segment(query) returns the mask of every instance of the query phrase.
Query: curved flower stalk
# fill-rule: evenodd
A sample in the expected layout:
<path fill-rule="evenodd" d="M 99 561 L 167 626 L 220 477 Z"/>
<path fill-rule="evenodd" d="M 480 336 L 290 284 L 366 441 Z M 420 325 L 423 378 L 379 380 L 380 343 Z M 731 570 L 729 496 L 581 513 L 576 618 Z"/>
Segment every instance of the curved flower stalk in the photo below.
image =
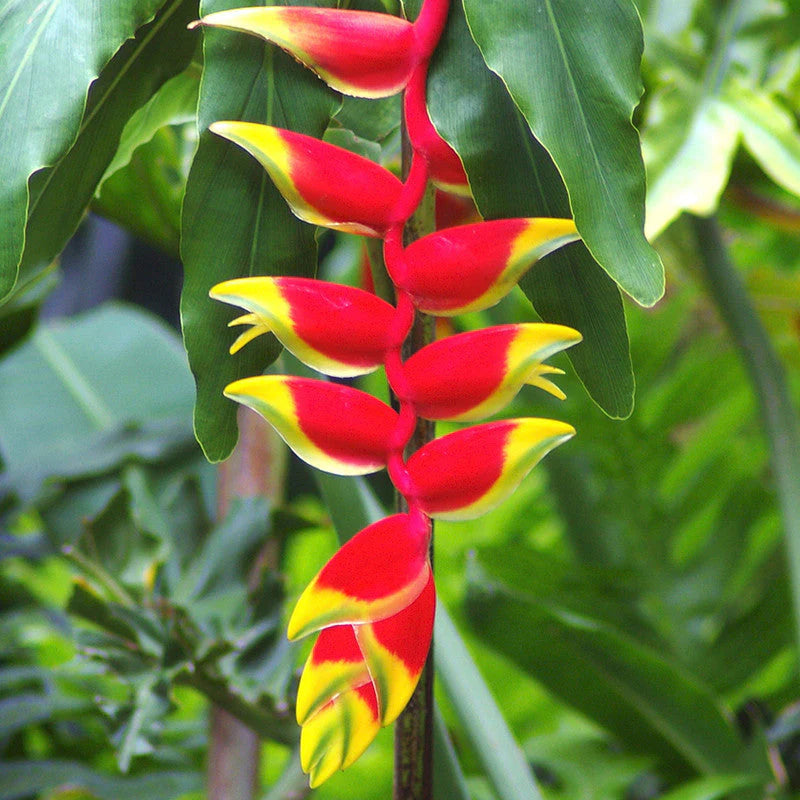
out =
<path fill-rule="evenodd" d="M 386 266 L 397 296 L 394 306 L 362 290 L 310 279 L 261 277 L 227 281 L 212 288 L 211 296 L 246 310 L 230 324 L 245 327 L 230 349 L 232 353 L 269 330 L 305 364 L 326 375 L 351 378 L 383 366 L 399 410 L 353 388 L 324 381 L 274 375 L 245 378 L 227 386 L 225 394 L 261 412 L 300 457 L 320 469 L 344 475 L 362 474 L 385 468 L 409 509 L 366 527 L 335 554 L 300 596 L 289 623 L 290 639 L 319 632 L 298 687 L 297 718 L 302 727 L 301 760 L 313 787 L 356 760 L 378 731 L 401 713 L 422 674 L 432 636 L 435 592 L 429 557 L 432 518 L 461 520 L 477 517 L 504 500 L 545 454 L 575 434 L 571 425 L 543 418 L 488 421 L 435 439 L 407 457 L 405 452 L 419 418 L 475 422 L 500 411 L 527 382 L 563 398 L 548 376 L 560 371 L 543 363 L 548 357 L 580 341 L 580 334 L 565 326 L 534 323 L 501 326 L 454 335 L 426 346 L 404 361 L 400 353 L 418 310 L 446 317 L 489 307 L 503 298 L 541 257 L 578 237 L 570 219 L 511 219 L 467 224 L 440 230 L 404 247 L 403 228 L 419 204 L 428 181 L 466 195 L 469 187 L 460 159 L 431 126 L 424 97 L 428 63 L 445 23 L 448 0 L 426 0 L 414 23 L 382 14 L 332 9 L 267 7 L 219 12 L 200 22 L 255 34 L 284 48 L 337 90 L 374 98 L 404 91 L 404 117 L 413 155 L 407 179 L 403 183 L 383 167 L 329 143 L 266 125 L 233 121 L 215 122 L 210 129 L 247 150 L 263 165 L 296 215 L 310 223 L 382 239 Z"/>

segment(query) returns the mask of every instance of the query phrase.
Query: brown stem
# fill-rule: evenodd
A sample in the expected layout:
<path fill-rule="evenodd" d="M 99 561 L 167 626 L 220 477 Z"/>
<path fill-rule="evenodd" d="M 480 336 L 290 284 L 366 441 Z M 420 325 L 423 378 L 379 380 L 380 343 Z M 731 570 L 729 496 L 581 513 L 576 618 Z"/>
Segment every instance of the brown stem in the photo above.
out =
<path fill-rule="evenodd" d="M 224 518 L 234 498 L 260 496 L 275 500 L 281 494 L 283 482 L 283 449 L 276 437 L 260 417 L 243 405 L 238 411 L 239 441 L 231 457 L 218 467 L 218 519 Z M 258 733 L 220 706 L 212 705 L 210 713 L 208 764 L 208 800 L 254 800 L 258 792 L 258 777 L 260 769 L 260 739 Z M 251 574 L 250 582 L 256 579 L 262 565 L 277 563 L 276 543 L 270 539 L 265 545 Z"/>
<path fill-rule="evenodd" d="M 406 708 L 395 723 L 393 800 L 433 800 L 433 720 L 434 716 L 433 695 L 433 642 L 418 684 Z M 405 227 L 404 240 L 406 244 L 434 230 L 434 193 L 430 184 L 422 202 Z M 434 339 L 434 319 L 417 312 L 412 330 L 403 348 L 404 360 Z M 406 449 L 406 457 L 434 438 L 434 424 L 426 420 L 418 420 L 415 432 Z M 403 173 L 407 175 L 411 156 L 410 148 L 404 136 L 403 157 Z M 407 510 L 404 499 L 396 492 L 396 503 L 399 511 Z M 431 564 L 433 555 L 433 534 L 431 540 Z"/>

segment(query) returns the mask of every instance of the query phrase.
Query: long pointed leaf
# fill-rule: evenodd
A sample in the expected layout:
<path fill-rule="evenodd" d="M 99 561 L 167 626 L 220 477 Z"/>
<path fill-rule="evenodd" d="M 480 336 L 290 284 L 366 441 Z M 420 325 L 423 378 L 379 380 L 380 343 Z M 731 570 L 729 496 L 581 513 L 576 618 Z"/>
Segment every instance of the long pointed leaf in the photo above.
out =
<path fill-rule="evenodd" d="M 90 85 L 121 45 L 164 4 L 161 0 L 120 0 L 103 8 L 103 25 L 97 25 L 97 5 L 91 0 L 42 3 L 26 0 L 22 2 L 4 3 L 0 13 L 0 151 L 5 155 L 0 161 L 0 282 L 0 299 L 9 293 L 15 284 L 25 241 L 24 233 L 29 201 L 28 178 L 35 171 L 54 164 L 68 149 L 78 135 Z"/>
<path fill-rule="evenodd" d="M 428 88 L 432 120 L 463 159 L 478 206 L 486 218 L 525 216 L 571 216 L 566 189 L 547 152 L 537 143 L 499 78 L 490 73 L 470 35 L 459 3 L 453 4 L 443 40 L 434 56 Z M 568 325 L 580 331 L 585 340 L 567 353 L 591 397 L 612 417 L 626 417 L 632 411 L 634 384 L 624 312 L 619 290 L 582 243 L 574 243 L 546 256 L 522 281 L 521 286 L 544 321 Z"/>
<path fill-rule="evenodd" d="M 312 275 L 317 264 L 314 228 L 295 218 L 261 166 L 240 148 L 207 132 L 209 124 L 224 118 L 273 124 L 321 138 L 334 108 L 334 97 L 315 76 L 274 47 L 241 33 L 210 29 L 203 32 L 206 63 L 201 89 L 198 113 L 200 140 L 189 177 L 183 209 L 181 251 L 186 272 L 181 307 L 185 343 L 197 386 L 195 432 L 206 454 L 213 462 L 226 458 L 236 441 L 235 405 L 222 396 L 224 386 L 241 377 L 259 374 L 280 352 L 273 338 L 262 337 L 233 358 L 227 353 L 231 340 L 221 333 L 234 314 L 208 298 L 209 288 L 231 278 L 262 274 Z M 201 5 L 203 15 L 237 5 L 229 0 L 208 0 Z"/>
<path fill-rule="evenodd" d="M 546 687 L 611 731 L 634 752 L 654 753 L 678 772 L 691 770 L 704 773 L 750 771 L 763 777 L 769 772 L 765 754 L 759 759 L 751 755 L 716 696 L 694 677 L 685 673 L 659 653 L 590 614 L 576 612 L 535 596 L 535 586 L 499 583 L 493 573 L 482 572 L 480 561 L 473 578 L 469 609 L 470 620 L 483 639 L 507 655 Z"/>
<path fill-rule="evenodd" d="M 637 134 L 630 119 L 642 91 L 639 69 L 643 45 L 640 21 L 633 3 L 614 0 L 596 0 L 588 6 L 568 0 L 511 0 L 500 7 L 477 0 L 464 0 L 469 27 L 489 67 L 502 78 L 534 134 L 553 157 L 567 185 L 576 223 L 589 250 L 616 282 L 638 302 L 649 307 L 659 299 L 664 289 L 664 273 L 659 257 L 643 237 L 645 178 Z"/>

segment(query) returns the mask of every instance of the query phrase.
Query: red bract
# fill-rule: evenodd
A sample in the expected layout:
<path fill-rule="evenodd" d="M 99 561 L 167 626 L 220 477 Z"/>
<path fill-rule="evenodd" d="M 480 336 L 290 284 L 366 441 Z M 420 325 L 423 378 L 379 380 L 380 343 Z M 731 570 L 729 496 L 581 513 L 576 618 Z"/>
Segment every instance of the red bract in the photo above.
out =
<path fill-rule="evenodd" d="M 341 475 L 359 475 L 377 471 L 386 465 L 389 455 L 390 441 L 398 416 L 390 407 L 368 394 L 344 385 L 309 379 L 277 375 L 268 375 L 242 379 L 229 384 L 225 391 L 226 396 L 252 408 L 270 422 L 293 451 L 306 462 L 319 469 Z"/>
<path fill-rule="evenodd" d="M 581 339 L 577 332 L 564 326 L 533 323 L 501 326 L 455 335 L 424 347 L 404 362 L 400 352 L 417 310 L 443 316 L 484 309 L 499 301 L 537 260 L 578 237 L 573 221 L 566 219 L 507 219 L 449 227 L 403 247 L 404 226 L 423 197 L 428 180 L 466 196 L 469 184 L 459 157 L 431 125 L 425 95 L 428 63 L 446 20 L 447 0 L 425 0 L 414 24 L 387 15 L 329 9 L 275 7 L 233 10 L 209 16 L 202 23 L 251 32 L 286 49 L 336 89 L 369 98 L 404 90 L 404 117 L 413 155 L 405 184 L 376 163 L 307 136 L 255 123 L 221 121 L 210 128 L 244 148 L 262 163 L 296 215 L 310 223 L 383 239 L 386 268 L 395 286 L 396 307 L 358 289 L 301 278 L 247 278 L 215 285 L 211 296 L 247 311 L 230 324 L 248 326 L 231 347 L 232 354 L 261 333 L 271 331 L 303 362 L 321 372 L 346 378 L 383 367 L 399 404 L 398 412 L 371 396 L 344 385 L 287 376 L 259 376 L 229 384 L 226 395 L 257 410 L 272 423 L 294 451 L 314 467 L 342 474 L 362 474 L 385 468 L 409 509 L 371 524 L 342 546 L 303 592 L 288 623 L 290 639 L 318 632 L 299 684 L 296 709 L 301 729 L 301 761 L 314 787 L 358 758 L 378 731 L 401 713 L 423 672 L 431 641 L 436 599 L 429 557 L 432 517 L 460 520 L 478 516 L 502 501 L 546 453 L 575 434 L 571 425 L 547 419 L 512 419 L 484 423 L 432 440 L 406 459 L 405 450 L 419 418 L 474 421 L 500 411 L 526 382 L 563 398 L 563 393 L 544 376 L 561 371 L 542 362 Z M 478 215 L 472 206 L 460 208 L 456 220 Z"/>
<path fill-rule="evenodd" d="M 210 130 L 240 145 L 263 165 L 296 215 L 307 222 L 347 232 L 380 237 L 396 222 L 394 211 L 401 195 L 402 183 L 387 170 L 367 159 L 344 149 L 302 134 L 256 123 L 224 121 L 211 124 Z"/>
<path fill-rule="evenodd" d="M 239 337 L 231 348 L 232 354 L 257 336 L 270 331 L 301 361 L 325 374 L 340 377 L 347 377 L 371 372 L 382 364 L 387 350 L 392 346 L 390 335 L 395 308 L 369 292 L 346 286 L 309 279 L 284 277 L 255 277 L 230 280 L 215 286 L 210 293 L 211 297 L 243 308 L 253 313 L 235 319 L 231 324 L 246 324 L 252 326 Z"/>
<path fill-rule="evenodd" d="M 409 458 L 407 468 L 415 490 L 414 503 L 431 517 L 455 520 L 467 520 L 479 516 L 502 502 L 545 454 L 574 435 L 575 429 L 566 423 L 545 419 L 524 418 L 487 423 L 457 431 L 426 444 Z"/>
<path fill-rule="evenodd" d="M 541 258 L 563 245 L 576 240 L 578 236 L 572 219 L 514 219 L 483 222 L 451 228 L 428 235 L 412 243 L 405 251 L 405 272 L 397 271 L 392 276 L 398 286 L 410 294 L 416 307 L 421 311 L 446 316 L 484 309 L 498 302 L 513 288 L 525 272 Z"/>
<path fill-rule="evenodd" d="M 534 383 L 541 386 L 542 362 L 552 355 L 578 342 L 581 338 L 578 332 L 565 326 L 530 323 L 494 327 L 451 336 L 432 343 L 411 356 L 404 366 L 408 384 L 408 400 L 413 404 L 418 415 L 427 419 L 467 421 L 480 419 L 495 413 L 507 405 L 524 383 Z"/>
<path fill-rule="evenodd" d="M 427 552 L 430 534 L 429 526 L 420 524 L 407 514 L 397 514 L 370 525 L 347 542 L 315 577 L 298 600 L 288 626 L 288 638 L 296 638 L 333 624 L 376 622 L 398 613 L 417 597 L 427 583 L 430 572 Z"/>
<path fill-rule="evenodd" d="M 200 20 L 203 25 L 222 27 L 254 34 L 281 47 L 315 72 L 332 87 L 346 94 L 369 98 L 377 98 L 395 94 L 403 89 L 421 57 L 411 22 L 386 14 L 325 8 L 276 6 L 234 9 L 209 15 Z"/>

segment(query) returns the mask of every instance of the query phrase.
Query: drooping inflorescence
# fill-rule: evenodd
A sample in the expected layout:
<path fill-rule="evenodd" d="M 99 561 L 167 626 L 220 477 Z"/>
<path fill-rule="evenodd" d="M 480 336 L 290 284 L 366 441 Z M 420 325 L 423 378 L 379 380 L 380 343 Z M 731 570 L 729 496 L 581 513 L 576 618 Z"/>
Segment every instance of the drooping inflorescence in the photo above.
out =
<path fill-rule="evenodd" d="M 578 237 L 569 219 L 507 219 L 446 228 L 403 246 L 404 227 L 421 201 L 429 180 L 447 191 L 468 192 L 467 179 L 458 156 L 436 132 L 428 115 L 425 93 L 428 63 L 445 25 L 449 0 L 426 0 L 414 23 L 386 14 L 324 8 L 276 7 L 241 8 L 209 15 L 201 24 L 248 32 L 280 45 L 340 92 L 373 99 L 404 91 L 404 121 L 413 156 L 405 182 L 366 158 L 308 136 L 260 124 L 231 121 L 213 123 L 211 130 L 243 147 L 263 165 L 297 216 L 316 225 L 382 239 L 386 269 L 395 287 L 395 306 L 361 289 L 310 279 L 263 276 L 230 280 L 213 287 L 211 296 L 247 311 L 231 324 L 247 326 L 231 348 L 232 354 L 262 333 L 270 331 L 301 361 L 325 375 L 350 378 L 384 366 L 398 409 L 342 383 L 280 375 L 248 377 L 228 385 L 225 394 L 264 415 L 301 459 L 320 469 L 343 475 L 367 474 L 385 468 L 408 508 L 362 529 L 333 556 L 302 594 L 289 621 L 289 638 L 319 632 L 299 684 L 296 712 L 302 731 L 300 757 L 314 787 L 358 758 L 382 726 L 393 722 L 407 704 L 425 664 L 433 629 L 435 594 L 429 555 L 432 518 L 459 520 L 477 517 L 507 497 L 540 458 L 575 433 L 571 425 L 553 420 L 525 418 L 484 422 L 435 439 L 407 457 L 405 451 L 419 419 L 476 421 L 498 412 L 526 382 L 563 396 L 545 376 L 558 371 L 542 363 L 551 355 L 576 343 L 581 336 L 569 327 L 537 323 L 506 325 L 454 335 L 427 345 L 404 361 L 401 353 L 417 311 L 444 317 L 486 308 L 500 300 L 539 258 Z"/>

